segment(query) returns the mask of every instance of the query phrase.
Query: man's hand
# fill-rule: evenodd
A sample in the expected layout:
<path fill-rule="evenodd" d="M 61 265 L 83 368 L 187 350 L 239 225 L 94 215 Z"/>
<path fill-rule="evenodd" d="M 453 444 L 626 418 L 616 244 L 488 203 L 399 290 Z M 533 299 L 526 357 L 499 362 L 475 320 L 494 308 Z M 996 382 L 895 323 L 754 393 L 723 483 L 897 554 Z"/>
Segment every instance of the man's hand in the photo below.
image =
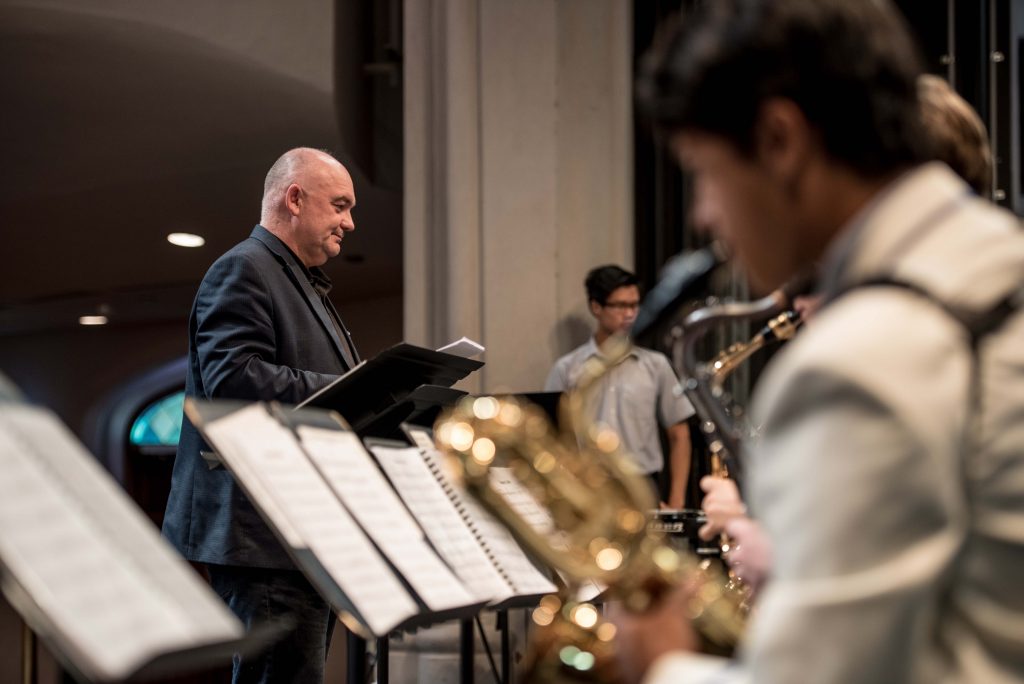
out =
<path fill-rule="evenodd" d="M 730 521 L 724 528 L 732 543 L 732 547 L 725 557 L 735 575 L 745 583 L 756 594 L 771 572 L 773 561 L 772 546 L 767 536 L 757 522 L 747 517 L 741 517 Z"/>
<path fill-rule="evenodd" d="M 700 480 L 700 487 L 705 493 L 702 507 L 708 522 L 699 529 L 699 535 L 704 541 L 709 541 L 723 532 L 727 524 L 733 520 L 746 517 L 746 508 L 741 499 L 734 481 L 725 478 L 706 476 Z"/>
<path fill-rule="evenodd" d="M 662 655 L 678 650 L 696 651 L 699 644 L 698 636 L 686 617 L 686 605 L 693 593 L 692 587 L 681 585 L 664 594 L 653 608 L 641 614 L 629 613 L 618 603 L 609 604 L 607 616 L 618 628 L 615 639 L 617 659 L 622 673 L 622 681 L 629 683 L 640 682 L 651 665 Z"/>

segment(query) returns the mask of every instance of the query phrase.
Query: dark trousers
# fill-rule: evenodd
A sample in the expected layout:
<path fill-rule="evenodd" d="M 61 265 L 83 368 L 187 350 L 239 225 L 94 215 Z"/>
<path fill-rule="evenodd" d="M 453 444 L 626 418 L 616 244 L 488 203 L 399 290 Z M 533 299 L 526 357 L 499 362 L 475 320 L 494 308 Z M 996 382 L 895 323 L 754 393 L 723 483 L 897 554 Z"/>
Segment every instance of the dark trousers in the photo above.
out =
<path fill-rule="evenodd" d="M 662 497 L 661 479 L 662 471 L 657 471 L 652 473 L 648 473 L 646 476 L 649 480 L 652 486 L 653 492 L 656 498 L 656 503 L 655 508 L 659 508 L 658 504 L 666 499 Z"/>
<path fill-rule="evenodd" d="M 212 587 L 247 628 L 287 616 L 296 624 L 296 629 L 281 641 L 256 656 L 242 658 L 236 654 L 233 663 L 233 684 L 322 683 L 324 679 L 324 666 L 333 631 L 335 620 L 330 608 L 300 572 L 216 565 L 207 565 Z"/>

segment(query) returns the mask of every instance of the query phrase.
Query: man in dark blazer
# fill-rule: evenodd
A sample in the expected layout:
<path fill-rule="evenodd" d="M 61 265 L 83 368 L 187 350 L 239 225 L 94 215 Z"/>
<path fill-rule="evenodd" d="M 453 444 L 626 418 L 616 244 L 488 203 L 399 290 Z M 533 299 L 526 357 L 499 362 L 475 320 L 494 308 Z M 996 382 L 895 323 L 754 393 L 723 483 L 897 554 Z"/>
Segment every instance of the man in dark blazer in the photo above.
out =
<path fill-rule="evenodd" d="M 353 342 L 327 295 L 331 282 L 319 267 L 338 254 L 345 234 L 355 229 L 352 212 L 356 202 L 352 179 L 342 164 L 325 152 L 300 147 L 282 155 L 266 176 L 260 221 L 249 237 L 218 259 L 204 276 L 193 305 L 189 323 L 189 365 L 186 383 L 186 396 L 210 399 L 276 400 L 293 405 L 342 375 L 359 361 Z M 323 666 L 334 623 L 330 608 L 296 568 L 226 468 L 207 465 L 209 448 L 186 417 L 183 423 L 163 528 L 163 533 L 187 559 L 206 564 L 213 588 L 248 627 L 275 617 L 290 616 L 298 626 L 293 636 L 257 658 L 235 659 L 233 682 L 318 682 L 323 680 Z"/>

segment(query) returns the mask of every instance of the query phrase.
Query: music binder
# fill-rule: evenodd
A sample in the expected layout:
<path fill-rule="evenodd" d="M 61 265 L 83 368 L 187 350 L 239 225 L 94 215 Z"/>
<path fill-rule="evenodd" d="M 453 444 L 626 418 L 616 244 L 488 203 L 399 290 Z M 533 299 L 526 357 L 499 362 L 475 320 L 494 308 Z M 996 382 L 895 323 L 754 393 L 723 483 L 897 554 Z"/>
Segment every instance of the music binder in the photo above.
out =
<path fill-rule="evenodd" d="M 423 539 L 422 531 L 377 470 L 377 481 L 372 474 L 376 466 L 355 435 L 338 415 L 322 409 L 287 410 L 277 405 L 187 400 L 185 411 L 213 447 L 294 560 L 349 628 L 363 636 L 382 637 L 394 631 L 474 616 L 485 603 L 472 595 Z"/>
<path fill-rule="evenodd" d="M 405 425 L 404 429 L 414 446 L 417 458 L 412 458 L 408 449 L 398 449 L 381 446 L 371 449 L 401 495 L 406 473 L 418 465 L 427 471 L 437 488 L 432 494 L 433 501 L 438 501 L 438 490 L 458 517 L 463 527 L 483 552 L 488 562 L 499 574 L 511 593 L 490 607 L 496 608 L 515 607 L 534 605 L 541 596 L 557 591 L 557 587 L 506 528 L 472 498 L 461 485 L 448 475 L 441 463 L 441 456 L 427 430 L 416 426 Z M 426 527 L 428 535 L 435 532 L 437 546 L 448 546 L 453 542 L 440 537 L 443 529 Z M 450 534 L 463 536 L 453 523 Z M 413 497 L 404 497 L 410 504 Z"/>
<path fill-rule="evenodd" d="M 400 436 L 399 425 L 412 419 L 415 413 L 446 405 L 462 395 L 443 391 L 482 366 L 484 362 L 401 343 L 360 364 L 338 379 L 301 402 L 298 408 L 313 407 L 330 409 L 340 414 L 358 435 L 384 437 Z"/>
<path fill-rule="evenodd" d="M 280 637 L 289 625 L 271 624 L 245 635 L 243 626 L 164 539 L 112 478 L 50 411 L 25 404 L 0 401 L 0 588 L 25 622 L 49 647 L 68 672 L 81 681 L 120 681 L 183 674 L 230 661 L 233 653 L 251 654 Z"/>
<path fill-rule="evenodd" d="M 530 588 L 534 595 L 519 595 L 508 607 L 528 606 L 542 595 L 556 591 L 556 586 L 547 581 L 538 584 L 524 560 L 543 567 L 531 554 L 523 550 L 515 536 L 440 466 L 441 455 L 436 448 L 430 435 L 426 430 L 413 426 L 404 426 L 407 435 L 422 453 L 424 460 L 442 483 L 477 538 L 497 565 L 508 564 L 516 574 L 510 580 L 513 586 Z M 490 477 L 492 487 L 520 517 L 526 521 L 539 533 L 556 541 L 560 535 L 554 533 L 555 525 L 549 510 L 543 507 L 507 468 L 492 467 Z M 579 587 L 577 599 L 589 601 L 597 599 L 607 588 L 591 579 Z M 569 582 L 557 571 L 551 570 L 565 585 Z M 561 540 L 564 550 L 568 550 L 567 540 Z"/>

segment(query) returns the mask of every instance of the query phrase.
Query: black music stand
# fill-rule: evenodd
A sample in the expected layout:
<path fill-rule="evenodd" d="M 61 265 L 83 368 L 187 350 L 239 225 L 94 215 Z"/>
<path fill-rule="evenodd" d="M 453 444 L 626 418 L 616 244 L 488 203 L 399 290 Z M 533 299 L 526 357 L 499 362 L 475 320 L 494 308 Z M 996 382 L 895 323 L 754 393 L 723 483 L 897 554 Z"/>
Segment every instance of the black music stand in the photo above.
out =
<path fill-rule="evenodd" d="M 541 408 L 556 428 L 561 428 L 560 421 L 559 407 L 563 392 L 530 392 L 513 395 L 516 399 L 525 400 Z"/>
<path fill-rule="evenodd" d="M 472 619 L 485 605 L 485 601 L 474 601 L 442 610 L 431 610 L 407 577 L 376 540 L 372 529 L 363 529 L 370 542 L 380 553 L 384 571 L 392 574 L 397 581 L 396 590 L 407 593 L 416 605 L 416 611 L 407 617 L 374 630 L 367 619 L 370 608 L 362 603 L 358 589 L 351 594 L 343 588 L 337 573 L 344 570 L 337 567 L 332 572 L 315 551 L 284 534 L 275 517 L 268 512 L 273 508 L 272 497 L 268 498 L 252 471 L 244 467 L 244 461 L 231 462 L 251 450 L 245 442 L 254 438 L 240 431 L 232 430 L 230 434 L 212 432 L 216 423 L 252 406 L 243 402 L 221 401 L 199 401 L 188 399 L 185 406 L 186 413 L 211 445 L 220 451 L 226 466 L 233 472 L 242 488 L 280 540 L 297 567 L 338 614 L 349 630 L 347 681 L 351 684 L 363 682 L 368 667 L 365 651 L 367 639 L 374 639 L 377 645 L 379 682 L 385 684 L 388 674 L 389 635 L 393 633 L 453 620 Z M 272 404 L 261 406 L 263 414 L 294 434 L 302 426 L 348 433 L 348 426 L 335 412 L 312 407 L 291 410 Z M 302 446 L 296 441 L 295 455 L 304 453 Z M 232 457 L 232 452 L 224 453 L 226 448 L 243 449 Z M 317 470 L 318 477 L 327 477 L 322 470 Z M 290 514 L 282 508 L 286 523 Z"/>
<path fill-rule="evenodd" d="M 483 362 L 402 343 L 388 349 L 360 365 L 302 402 L 299 407 L 315 407 L 333 410 L 342 415 L 358 435 L 402 439 L 400 427 L 402 422 L 426 424 L 445 406 L 449 405 L 466 393 L 450 389 L 452 385 L 483 366 Z"/>
<path fill-rule="evenodd" d="M 248 635 L 212 592 L 170 547 L 144 515 L 52 412 L 22 403 L 0 400 L 0 432 L 6 437 L 0 449 L 0 481 L 19 483 L 3 493 L 6 510 L 0 510 L 0 535 L 4 542 L 0 556 L 0 590 L 24 622 L 22 676 L 29 682 L 34 676 L 35 635 L 39 635 L 70 677 L 82 682 L 134 681 L 187 674 L 230 662 L 233 653 L 254 654 L 284 636 L 294 625 L 284 620 L 255 627 Z M 94 607 L 90 603 L 113 592 L 124 601 L 118 607 L 108 601 Z M 102 613 L 107 638 L 98 640 L 94 616 Z M 146 634 L 145 640 L 133 641 L 135 634 Z M 23 506 L 29 506 L 30 515 L 24 517 Z M 62 571 L 53 570 L 57 558 Z M 164 628 L 177 621 L 178 628 Z"/>

